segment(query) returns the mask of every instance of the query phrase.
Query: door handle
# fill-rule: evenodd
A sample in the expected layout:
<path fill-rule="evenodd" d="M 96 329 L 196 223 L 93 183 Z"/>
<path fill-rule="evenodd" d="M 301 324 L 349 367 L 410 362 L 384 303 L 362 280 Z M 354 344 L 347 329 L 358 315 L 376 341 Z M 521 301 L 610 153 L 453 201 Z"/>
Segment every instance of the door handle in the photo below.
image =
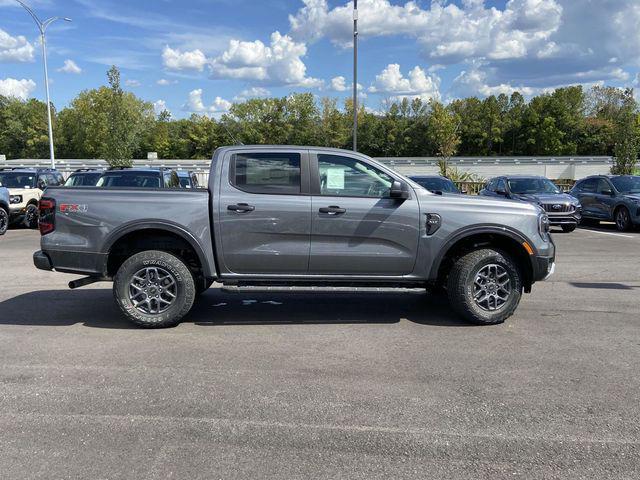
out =
<path fill-rule="evenodd" d="M 227 210 L 238 212 L 250 212 L 255 210 L 255 207 L 246 203 L 240 203 L 233 205 L 229 205 L 227 206 Z"/>
<path fill-rule="evenodd" d="M 330 207 L 325 207 L 319 208 L 319 212 L 322 213 L 326 213 L 332 215 L 334 215 L 346 213 L 346 209 L 338 206 L 328 206 Z"/>

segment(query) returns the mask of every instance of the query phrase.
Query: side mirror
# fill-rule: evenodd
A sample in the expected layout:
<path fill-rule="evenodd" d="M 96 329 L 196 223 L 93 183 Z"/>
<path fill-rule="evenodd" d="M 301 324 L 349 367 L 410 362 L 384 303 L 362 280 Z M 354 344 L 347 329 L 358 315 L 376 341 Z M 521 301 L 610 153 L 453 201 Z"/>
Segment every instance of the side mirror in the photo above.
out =
<path fill-rule="evenodd" d="M 409 196 L 409 192 L 403 188 L 403 184 L 399 181 L 396 180 L 392 183 L 389 194 L 390 198 L 401 199 L 407 199 Z"/>
<path fill-rule="evenodd" d="M 603 189 L 601 192 L 602 195 L 613 196 L 614 196 L 614 194 L 613 190 L 609 189 Z"/>
<path fill-rule="evenodd" d="M 506 191 L 501 189 L 494 192 L 498 195 L 499 195 L 507 197 L 508 195 Z"/>

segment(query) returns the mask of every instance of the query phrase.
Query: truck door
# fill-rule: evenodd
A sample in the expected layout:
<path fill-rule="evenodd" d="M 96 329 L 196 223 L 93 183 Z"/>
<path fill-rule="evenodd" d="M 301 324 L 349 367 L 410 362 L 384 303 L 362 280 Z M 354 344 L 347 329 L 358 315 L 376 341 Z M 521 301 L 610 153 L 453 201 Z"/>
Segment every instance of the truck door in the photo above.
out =
<path fill-rule="evenodd" d="M 219 225 L 222 250 L 221 254 L 227 273 L 250 274 L 298 274 L 307 272 L 309 258 L 311 223 L 311 198 L 308 193 L 309 175 L 307 151 L 253 151 L 249 149 L 245 151 L 234 151 L 229 161 L 225 162 L 220 180 Z"/>
<path fill-rule="evenodd" d="M 413 273 L 419 237 L 419 206 L 413 190 L 409 199 L 389 198 L 390 185 L 395 178 L 360 157 L 323 153 L 311 154 L 312 223 L 311 250 L 309 273 L 329 275 L 362 275 L 399 276 Z"/>

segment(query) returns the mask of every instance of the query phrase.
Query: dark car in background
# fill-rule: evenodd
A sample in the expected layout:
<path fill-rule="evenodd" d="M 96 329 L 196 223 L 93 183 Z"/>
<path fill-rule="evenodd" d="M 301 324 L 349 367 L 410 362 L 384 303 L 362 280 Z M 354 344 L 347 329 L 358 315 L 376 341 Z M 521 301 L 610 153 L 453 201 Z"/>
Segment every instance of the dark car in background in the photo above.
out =
<path fill-rule="evenodd" d="M 130 168 L 120 167 L 107 169 L 99 178 L 95 186 L 100 187 L 141 188 L 180 188 L 180 181 L 177 172 L 171 169 L 159 168 Z"/>
<path fill-rule="evenodd" d="M 0 235 L 4 235 L 8 227 L 9 221 L 9 215 L 10 195 L 8 189 L 4 187 L 0 183 Z"/>
<path fill-rule="evenodd" d="M 540 176 L 515 176 L 502 176 L 493 178 L 488 181 L 484 189 L 480 191 L 478 195 L 523 201 L 538 205 L 548 214 L 550 225 L 561 227 L 564 232 L 573 232 L 581 221 L 582 209 L 580 202 L 575 196 L 565 193 L 548 178 Z"/>
<path fill-rule="evenodd" d="M 628 231 L 634 226 L 640 225 L 640 176 L 623 175 L 619 176 L 611 175 L 599 175 L 584 178 L 576 183 L 570 193 L 575 197 L 579 199 L 583 207 L 583 216 L 585 220 L 593 222 L 606 221 L 615 221 L 618 231 Z"/>
<path fill-rule="evenodd" d="M 76 169 L 67 179 L 64 186 L 67 187 L 95 186 L 100 178 L 103 174 L 105 170 L 99 169 Z"/>
<path fill-rule="evenodd" d="M 452 180 L 443 176 L 437 175 L 416 175 L 408 177 L 419 185 L 433 193 L 448 194 L 459 194 L 461 193 Z"/>
<path fill-rule="evenodd" d="M 180 187 L 183 188 L 193 188 L 191 189 L 199 188 L 199 184 L 198 179 L 196 173 L 189 171 L 181 170 L 177 170 L 177 174 L 179 179 Z"/>

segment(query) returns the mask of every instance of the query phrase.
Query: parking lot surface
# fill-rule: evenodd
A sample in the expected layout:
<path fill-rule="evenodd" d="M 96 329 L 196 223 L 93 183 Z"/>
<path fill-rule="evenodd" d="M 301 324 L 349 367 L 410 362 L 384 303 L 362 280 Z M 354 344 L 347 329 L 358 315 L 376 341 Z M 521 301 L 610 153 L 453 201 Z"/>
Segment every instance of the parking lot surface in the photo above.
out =
<path fill-rule="evenodd" d="M 17 229 L 0 238 L 0 478 L 168 479 L 291 478 L 492 478 L 640 478 L 640 261 L 640 233 L 619 234 L 605 227 L 553 235 L 559 249 L 556 275 L 525 296 L 516 314 L 503 325 L 477 328 L 458 321 L 440 298 L 430 298 L 420 291 L 227 292 L 214 288 L 201 297 L 186 321 L 176 328 L 156 331 L 133 328 L 115 309 L 109 284 L 101 283 L 71 292 L 65 283 L 77 277 L 35 270 L 30 259 L 40 240 L 37 232 Z"/>

